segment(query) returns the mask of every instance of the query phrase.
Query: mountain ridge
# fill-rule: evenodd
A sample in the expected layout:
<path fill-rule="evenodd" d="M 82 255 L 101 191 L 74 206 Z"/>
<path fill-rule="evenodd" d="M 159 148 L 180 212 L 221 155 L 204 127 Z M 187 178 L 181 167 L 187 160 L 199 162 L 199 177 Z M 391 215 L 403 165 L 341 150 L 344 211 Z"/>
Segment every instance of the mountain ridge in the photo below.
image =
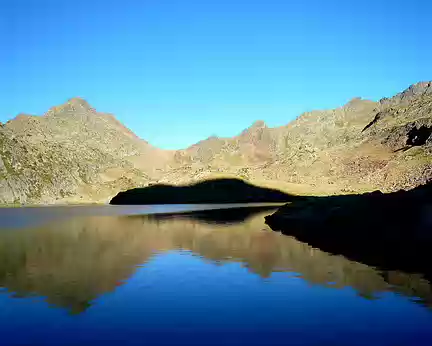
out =
<path fill-rule="evenodd" d="M 412 188 L 432 178 L 431 139 L 429 131 L 432 127 L 432 82 L 418 82 L 392 97 L 374 101 L 355 97 L 339 108 L 305 112 L 289 123 L 278 127 L 270 127 L 262 120 L 258 120 L 234 137 L 222 137 L 212 136 L 181 150 L 165 150 L 154 147 L 120 122 L 113 114 L 96 111 L 84 98 L 74 97 L 61 105 L 52 107 L 41 117 L 22 113 L 0 126 L 0 203 L 60 203 L 105 202 L 120 191 L 155 183 L 186 184 L 216 177 L 235 177 L 268 187 L 277 187 L 289 193 L 308 194 L 323 194 L 361 192 L 377 189 L 390 192 L 402 188 Z"/>

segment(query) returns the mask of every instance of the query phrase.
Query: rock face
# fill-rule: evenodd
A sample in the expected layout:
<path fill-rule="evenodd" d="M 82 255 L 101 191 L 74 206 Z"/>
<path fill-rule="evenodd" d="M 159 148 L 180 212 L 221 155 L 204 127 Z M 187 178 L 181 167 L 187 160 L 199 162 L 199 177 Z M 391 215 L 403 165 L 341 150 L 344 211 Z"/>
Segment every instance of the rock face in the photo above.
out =
<path fill-rule="evenodd" d="M 285 126 L 270 129 L 263 121 L 258 121 L 234 138 L 211 137 L 187 148 L 173 152 L 158 149 L 136 136 L 109 114 L 97 112 L 85 100 L 75 98 L 60 106 L 52 108 L 43 116 L 20 115 L 5 124 L 0 124 L 0 203 L 44 203 L 106 201 L 120 191 L 153 183 L 186 184 L 219 177 L 238 177 L 266 187 L 274 187 L 296 194 L 330 194 L 380 190 L 387 192 L 416 187 L 432 179 L 432 82 L 421 82 L 390 98 L 385 98 L 377 102 L 355 98 L 342 107 L 332 110 L 306 112 Z"/>

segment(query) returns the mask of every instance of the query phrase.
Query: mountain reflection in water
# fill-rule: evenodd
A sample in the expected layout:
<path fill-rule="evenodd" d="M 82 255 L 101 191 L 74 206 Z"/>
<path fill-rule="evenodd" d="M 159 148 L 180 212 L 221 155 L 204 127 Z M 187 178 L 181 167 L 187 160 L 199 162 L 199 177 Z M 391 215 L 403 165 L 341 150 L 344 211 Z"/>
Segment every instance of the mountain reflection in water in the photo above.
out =
<path fill-rule="evenodd" d="M 289 237 L 270 231 L 264 223 L 264 217 L 273 211 L 256 210 L 232 211 L 224 216 L 223 212 L 216 211 L 174 216 L 161 215 L 145 216 L 112 216 L 76 217 L 49 223 L 43 226 L 17 230 L 4 230 L 0 232 L 0 286 L 13 293 L 13 297 L 41 296 L 51 305 L 62 307 L 75 314 L 82 313 L 94 303 L 99 296 L 114 291 L 127 282 L 141 266 L 146 266 L 156 256 L 174 251 L 188 251 L 195 256 L 219 265 L 236 262 L 264 279 L 271 277 L 273 273 L 286 271 L 287 275 L 300 277 L 312 285 L 321 285 L 335 289 L 349 287 L 355 290 L 359 296 L 370 299 L 379 299 L 384 292 L 392 291 L 427 306 L 432 305 L 432 291 L 430 283 L 419 275 L 394 271 L 387 272 L 320 251 Z"/>

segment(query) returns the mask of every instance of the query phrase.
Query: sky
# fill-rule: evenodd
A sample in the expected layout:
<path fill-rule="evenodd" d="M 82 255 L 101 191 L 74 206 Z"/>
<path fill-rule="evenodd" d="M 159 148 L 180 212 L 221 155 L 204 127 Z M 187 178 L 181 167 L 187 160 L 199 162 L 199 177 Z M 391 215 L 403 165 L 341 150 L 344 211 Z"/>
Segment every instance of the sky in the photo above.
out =
<path fill-rule="evenodd" d="M 432 79 L 432 0 L 397 1 L 267 0 L 73 0 L 0 0 L 0 122 L 5 122 L 20 113 L 41 115 L 53 106 L 61 104 L 73 97 L 81 96 L 99 111 L 112 113 L 140 137 L 161 148 L 170 149 L 183 148 L 210 136 L 235 136 L 257 120 L 263 120 L 270 126 L 283 126 L 305 111 L 339 107 L 355 96 L 375 100 L 396 94 L 414 83 Z"/>

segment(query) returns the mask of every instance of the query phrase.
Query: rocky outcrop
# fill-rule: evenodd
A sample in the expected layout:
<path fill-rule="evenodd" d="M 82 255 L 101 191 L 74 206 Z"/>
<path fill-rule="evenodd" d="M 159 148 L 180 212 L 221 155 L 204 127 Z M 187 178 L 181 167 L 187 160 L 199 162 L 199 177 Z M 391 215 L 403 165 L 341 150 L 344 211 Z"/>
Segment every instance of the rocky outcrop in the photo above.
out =
<path fill-rule="evenodd" d="M 341 254 L 348 258 L 370 265 L 382 267 L 389 269 L 404 269 L 410 271 L 427 273 L 430 278 L 432 273 L 429 267 L 432 242 L 432 181 L 409 191 L 401 191 L 385 194 L 378 191 L 371 193 L 355 195 L 320 197 L 307 197 L 296 200 L 266 218 L 266 222 L 272 229 L 294 237 L 313 246 L 335 254 Z"/>
<path fill-rule="evenodd" d="M 405 90 L 390 98 L 384 98 L 380 100 L 379 104 L 385 107 L 391 105 L 398 105 L 402 103 L 407 103 L 417 98 L 425 96 L 432 95 L 432 81 L 423 81 L 425 82 L 420 82 L 412 85 Z"/>

